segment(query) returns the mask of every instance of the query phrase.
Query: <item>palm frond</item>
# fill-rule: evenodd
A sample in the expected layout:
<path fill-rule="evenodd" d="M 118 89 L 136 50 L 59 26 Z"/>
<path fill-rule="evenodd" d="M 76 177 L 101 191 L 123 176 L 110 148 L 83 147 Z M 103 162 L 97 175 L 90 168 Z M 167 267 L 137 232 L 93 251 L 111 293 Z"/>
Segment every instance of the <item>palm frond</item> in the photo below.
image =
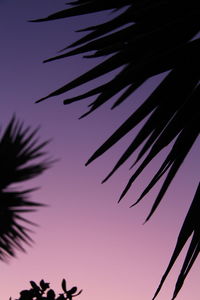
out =
<path fill-rule="evenodd" d="M 164 282 L 172 267 L 188 239 L 192 236 L 192 239 L 184 261 L 184 263 L 180 272 L 176 285 L 172 300 L 175 299 L 183 284 L 186 277 L 192 266 L 200 251 L 200 229 L 199 222 L 200 200 L 200 184 L 199 184 L 192 202 L 178 237 L 176 245 L 172 256 L 168 266 L 162 278 L 158 288 L 152 300 L 154 300 L 159 292 Z"/>
<path fill-rule="evenodd" d="M 153 76 L 168 72 L 165 78 L 145 101 L 103 144 L 91 157 L 86 164 L 87 165 L 111 148 L 143 120 L 147 117 L 147 121 L 113 168 L 103 181 L 104 182 L 128 159 L 144 141 L 144 144 L 134 164 L 141 163 L 130 179 L 119 200 L 121 200 L 130 188 L 135 180 L 149 164 L 165 147 L 174 143 L 159 169 L 134 205 L 140 201 L 155 185 L 166 172 L 167 175 L 155 201 L 147 220 L 150 218 L 160 203 L 169 186 L 192 147 L 198 137 L 200 115 L 198 102 L 200 94 L 199 85 L 199 63 L 200 41 L 197 37 L 199 29 L 200 6 L 196 0 L 182 2 L 165 0 L 160 1 L 154 0 L 137 0 L 133 1 L 111 0 L 104 1 L 92 0 L 79 0 L 68 3 L 71 7 L 42 19 L 34 20 L 34 22 L 53 20 L 108 10 L 117 11 L 117 15 L 112 14 L 113 18 L 104 23 L 79 30 L 89 32 L 82 38 L 61 50 L 59 55 L 45 60 L 45 62 L 61 59 L 81 54 L 88 58 L 97 57 L 103 57 L 103 61 L 87 72 L 37 101 L 42 101 L 51 97 L 63 94 L 74 88 L 87 83 L 121 67 L 119 72 L 106 83 L 75 97 L 64 99 L 64 105 L 85 99 L 91 96 L 97 97 L 89 106 L 89 110 L 81 118 L 93 112 L 121 91 L 125 89 L 113 105 L 112 109 L 124 102 L 131 94 L 147 80 Z M 196 259 L 191 249 L 186 259 Z M 183 230 L 188 229 L 186 224 Z M 180 278 L 177 283 L 180 287 Z M 178 290 L 176 287 L 175 297 Z"/>
<path fill-rule="evenodd" d="M 25 251 L 23 244 L 31 245 L 32 241 L 29 235 L 30 229 L 23 224 L 27 224 L 36 225 L 21 215 L 24 213 L 35 211 L 36 208 L 43 205 L 41 203 L 31 202 L 29 199 L 29 194 L 36 189 L 33 189 L 17 191 L 12 185 L 36 177 L 49 167 L 51 162 L 47 160 L 40 162 L 31 163 L 36 159 L 44 156 L 45 152 L 42 150 L 48 141 L 39 144 L 36 136 L 38 129 L 31 131 L 29 127 L 24 128 L 24 125 L 13 117 L 4 132 L 0 138 L 0 209 L 0 218 L 1 222 L 0 231 L 0 260 L 7 261 L 10 256 L 15 256 L 15 250 Z"/>

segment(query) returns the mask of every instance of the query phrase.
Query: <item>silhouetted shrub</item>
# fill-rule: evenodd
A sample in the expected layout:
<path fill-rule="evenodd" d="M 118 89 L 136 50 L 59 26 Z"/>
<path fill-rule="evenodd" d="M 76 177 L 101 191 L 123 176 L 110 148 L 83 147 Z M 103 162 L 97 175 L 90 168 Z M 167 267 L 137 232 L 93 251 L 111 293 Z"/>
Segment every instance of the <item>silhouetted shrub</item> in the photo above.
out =
<path fill-rule="evenodd" d="M 81 294 L 82 290 L 81 289 L 78 293 L 77 291 L 77 287 L 75 286 L 68 290 L 67 289 L 66 279 L 63 279 L 61 284 L 63 292 L 64 293 L 60 293 L 57 297 L 55 291 L 52 289 L 50 289 L 50 284 L 46 282 L 42 279 L 38 286 L 34 281 L 30 281 L 31 287 L 29 290 L 22 290 L 20 293 L 20 298 L 15 300 L 65 300 L 67 299 L 72 300 L 72 298 L 77 296 Z M 11 299 L 12 298 L 8 299 L 11 300 Z"/>

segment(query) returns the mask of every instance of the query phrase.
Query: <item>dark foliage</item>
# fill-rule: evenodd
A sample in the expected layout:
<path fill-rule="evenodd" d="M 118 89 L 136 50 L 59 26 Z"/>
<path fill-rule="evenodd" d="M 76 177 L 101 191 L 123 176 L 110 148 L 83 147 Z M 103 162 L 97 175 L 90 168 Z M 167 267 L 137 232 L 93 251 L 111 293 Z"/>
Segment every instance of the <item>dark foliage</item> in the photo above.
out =
<path fill-rule="evenodd" d="M 68 300 L 66 299 L 72 300 L 72 298 L 77 296 L 81 294 L 82 290 L 81 289 L 78 293 L 77 291 L 77 287 L 72 287 L 71 289 L 67 290 L 67 286 L 66 281 L 67 280 L 63 279 L 61 284 L 63 292 L 58 295 L 60 296 L 56 296 L 56 294 L 54 290 L 50 288 L 49 283 L 47 283 L 43 280 L 40 281 L 39 285 L 37 285 L 34 281 L 30 281 L 31 287 L 29 290 L 24 290 L 20 292 L 20 298 L 15 300 Z"/>
<path fill-rule="evenodd" d="M 97 95 L 96 99 L 89 105 L 90 109 L 81 118 L 94 111 L 120 92 L 123 92 L 111 108 L 118 106 L 130 95 L 148 79 L 156 75 L 167 72 L 165 78 L 146 100 L 92 156 L 85 165 L 87 165 L 114 145 L 143 120 L 148 117 L 146 122 L 126 151 L 122 155 L 112 170 L 103 181 L 104 182 L 129 158 L 140 145 L 144 143 L 134 164 L 141 162 L 139 166 L 133 174 L 121 195 L 119 201 L 123 198 L 135 180 L 152 160 L 167 146 L 174 142 L 167 156 L 154 176 L 139 198 L 133 205 L 137 203 L 150 191 L 165 173 L 166 177 L 146 221 L 150 218 L 160 203 L 169 186 L 192 147 L 198 136 L 200 123 L 199 100 L 200 91 L 199 86 L 199 64 L 200 42 L 197 36 L 199 30 L 200 8 L 199 1 L 192 0 L 188 1 L 150 0 L 109 0 L 105 1 L 93 0 L 79 0 L 68 3 L 71 7 L 34 22 L 52 20 L 107 10 L 119 11 L 112 19 L 105 23 L 85 28 L 79 31 L 90 31 L 84 37 L 62 50 L 63 54 L 46 60 L 45 62 L 91 52 L 84 57 L 109 57 L 92 69 L 36 102 L 44 100 L 50 97 L 59 95 L 123 66 L 116 76 L 111 78 L 108 82 L 97 87 L 83 94 L 63 101 L 67 104 Z M 195 203 L 199 202 L 200 192 L 198 188 L 190 209 L 181 230 L 172 260 L 162 280 L 159 290 L 165 278 L 189 237 L 193 235 L 175 290 L 173 299 L 175 298 L 190 268 L 199 252 L 200 235 L 198 229 L 200 225 L 198 216 L 200 211 Z"/>
<path fill-rule="evenodd" d="M 0 189 L 0 217 L 1 221 L 0 232 L 0 259 L 6 261 L 11 256 L 15 256 L 15 249 L 25 251 L 23 244 L 31 244 L 32 240 L 29 235 L 30 229 L 23 225 L 24 223 L 35 225 L 34 223 L 23 217 L 23 213 L 31 212 L 35 211 L 35 208 L 43 204 L 29 201 L 29 193 L 35 189 L 23 190 L 16 190 L 16 187 L 12 187 L 13 184 L 19 183 L 37 176 L 50 166 L 51 162 L 46 160 L 39 162 L 31 163 L 36 159 L 42 157 L 46 153 L 42 150 L 48 141 L 39 144 L 36 136 L 38 129 L 31 131 L 29 127 L 24 128 L 24 125 L 13 117 L 0 139 Z"/>

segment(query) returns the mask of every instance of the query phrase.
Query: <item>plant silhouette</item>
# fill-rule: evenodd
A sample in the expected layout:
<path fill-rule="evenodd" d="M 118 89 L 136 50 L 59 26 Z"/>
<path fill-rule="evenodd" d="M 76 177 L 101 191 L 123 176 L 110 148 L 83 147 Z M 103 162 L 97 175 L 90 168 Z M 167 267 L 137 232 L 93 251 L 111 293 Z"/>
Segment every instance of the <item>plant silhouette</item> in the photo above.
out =
<path fill-rule="evenodd" d="M 50 284 L 46 282 L 42 279 L 38 286 L 34 281 L 30 281 L 31 287 L 29 290 L 24 290 L 20 292 L 20 298 L 15 300 L 67 300 L 67 299 L 71 300 L 75 297 L 81 294 L 82 290 L 81 289 L 78 293 L 77 291 L 77 287 L 75 286 L 68 290 L 67 289 L 67 284 L 65 279 L 63 279 L 61 284 L 63 292 L 64 293 L 60 293 L 57 297 L 55 291 L 52 289 L 50 289 Z"/>
<path fill-rule="evenodd" d="M 0 233 L 0 260 L 8 261 L 9 257 L 15 256 L 16 249 L 17 250 L 25 251 L 23 244 L 33 244 L 30 235 L 31 230 L 23 224 L 37 225 L 22 216 L 25 213 L 35 211 L 36 207 L 42 206 L 42 203 L 33 202 L 29 200 L 29 194 L 36 189 L 20 190 L 12 187 L 13 184 L 16 184 L 35 177 L 42 173 L 45 170 L 50 167 L 52 161 L 45 159 L 39 162 L 40 161 L 32 162 L 36 159 L 39 159 L 45 155 L 43 148 L 47 145 L 48 141 L 42 143 L 38 143 L 37 133 L 38 129 L 32 131 L 29 127 L 24 127 L 24 123 L 17 121 L 14 115 L 0 138 L 0 162 L 1 166 L 0 171 L 0 216 L 1 220 Z"/>
<path fill-rule="evenodd" d="M 148 79 L 154 76 L 165 72 L 165 78 L 145 101 L 89 159 L 86 166 L 113 146 L 143 120 L 148 117 L 147 121 L 127 149 L 122 155 L 112 170 L 103 181 L 104 182 L 131 156 L 140 145 L 144 142 L 142 149 L 132 167 L 141 162 L 130 179 L 120 197 L 119 201 L 123 198 L 136 179 L 149 164 L 166 146 L 171 145 L 171 149 L 158 170 L 139 198 L 133 205 L 139 203 L 150 190 L 154 187 L 165 173 L 166 177 L 146 221 L 150 218 L 155 211 L 197 138 L 199 133 L 199 121 L 200 117 L 199 106 L 199 63 L 200 41 L 196 36 L 199 30 L 199 19 L 200 15 L 199 4 L 196 0 L 182 2 L 165 0 L 161 1 L 153 0 L 114 0 L 101 1 L 93 0 L 76 0 L 68 3 L 70 7 L 44 18 L 31 21 L 34 22 L 41 22 L 111 10 L 119 13 L 107 22 L 78 30 L 89 32 L 82 38 L 63 49 L 61 55 L 45 60 L 46 62 L 69 57 L 73 55 L 88 53 L 84 57 L 90 58 L 110 56 L 92 69 L 46 96 L 36 102 L 40 102 L 50 97 L 59 95 L 119 68 L 123 67 L 118 73 L 107 82 L 83 94 L 63 100 L 65 105 L 93 96 L 98 96 L 89 106 L 89 111 L 80 117 L 82 118 L 93 112 L 120 92 L 121 94 L 113 105 L 112 109 L 118 106 Z M 157 295 L 166 277 L 190 236 L 192 239 L 176 284 L 173 299 L 176 297 L 186 277 L 200 250 L 199 218 L 195 209 L 199 209 L 200 188 L 198 187 L 194 198 L 179 235 L 177 243 L 169 265 L 153 298 Z"/>

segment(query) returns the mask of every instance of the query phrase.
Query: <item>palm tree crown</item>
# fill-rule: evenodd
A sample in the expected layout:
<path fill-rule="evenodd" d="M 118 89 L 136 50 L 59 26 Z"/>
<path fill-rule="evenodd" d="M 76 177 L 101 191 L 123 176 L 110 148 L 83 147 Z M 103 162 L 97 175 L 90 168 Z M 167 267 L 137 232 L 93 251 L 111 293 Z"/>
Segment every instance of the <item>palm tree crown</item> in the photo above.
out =
<path fill-rule="evenodd" d="M 169 186 L 197 138 L 199 133 L 199 123 L 200 115 L 198 103 L 200 91 L 199 86 L 199 59 L 200 41 L 197 37 L 199 26 L 200 8 L 198 2 L 194 0 L 185 2 L 165 0 L 160 1 L 154 0 L 114 0 L 101 1 L 95 0 L 79 0 L 68 3 L 70 7 L 42 19 L 33 20 L 33 22 L 47 21 L 103 11 L 112 10 L 119 12 L 112 19 L 104 23 L 79 30 L 90 32 L 83 37 L 61 51 L 64 53 L 44 61 L 46 62 L 68 57 L 74 55 L 87 53 L 86 58 L 101 57 L 106 59 L 87 72 L 46 96 L 36 102 L 42 101 L 50 97 L 59 95 L 121 67 L 120 71 L 106 83 L 99 86 L 83 94 L 64 100 L 64 105 L 93 96 L 97 96 L 89 106 L 89 110 L 81 118 L 91 113 L 108 101 L 120 91 L 121 94 L 112 107 L 112 109 L 119 105 L 149 78 L 167 71 L 165 78 L 139 108 L 133 113 L 91 157 L 86 164 L 87 165 L 114 145 L 135 127 L 139 123 L 147 117 L 147 121 L 127 149 L 121 156 L 115 166 L 103 181 L 104 182 L 124 163 L 143 142 L 145 142 L 134 164 L 140 163 L 130 179 L 120 197 L 119 201 L 123 198 L 135 180 L 152 160 L 167 146 L 174 142 L 159 169 L 134 205 L 140 201 L 155 185 L 162 176 L 166 174 L 164 182 L 156 198 L 152 208 L 146 220 L 150 218 L 158 206 Z M 199 220 L 199 208 L 200 188 L 198 188 L 180 233 L 172 258 L 153 299 L 156 297 L 167 275 L 188 239 L 192 234 L 192 240 L 176 285 L 173 298 L 177 295 L 189 271 L 199 252 L 200 247 Z"/>
<path fill-rule="evenodd" d="M 21 190 L 16 190 L 16 187 L 12 187 L 12 185 L 33 178 L 37 176 L 50 166 L 51 162 L 46 159 L 41 162 L 32 163 L 32 161 L 41 157 L 46 153 L 43 150 L 44 146 L 49 142 L 38 143 L 36 136 L 38 129 L 31 131 L 29 127 L 24 128 L 24 125 L 13 117 L 4 132 L 0 139 L 0 160 L 1 164 L 0 175 L 1 180 L 0 185 L 0 215 L 1 219 L 0 236 L 0 260 L 7 261 L 10 256 L 15 256 L 15 250 L 20 250 L 25 251 L 23 244 L 31 244 L 32 240 L 29 234 L 31 230 L 23 225 L 26 224 L 36 225 L 21 215 L 24 213 L 35 211 L 35 208 L 43 205 L 41 203 L 31 202 L 29 199 L 29 194 L 35 189 Z"/>

